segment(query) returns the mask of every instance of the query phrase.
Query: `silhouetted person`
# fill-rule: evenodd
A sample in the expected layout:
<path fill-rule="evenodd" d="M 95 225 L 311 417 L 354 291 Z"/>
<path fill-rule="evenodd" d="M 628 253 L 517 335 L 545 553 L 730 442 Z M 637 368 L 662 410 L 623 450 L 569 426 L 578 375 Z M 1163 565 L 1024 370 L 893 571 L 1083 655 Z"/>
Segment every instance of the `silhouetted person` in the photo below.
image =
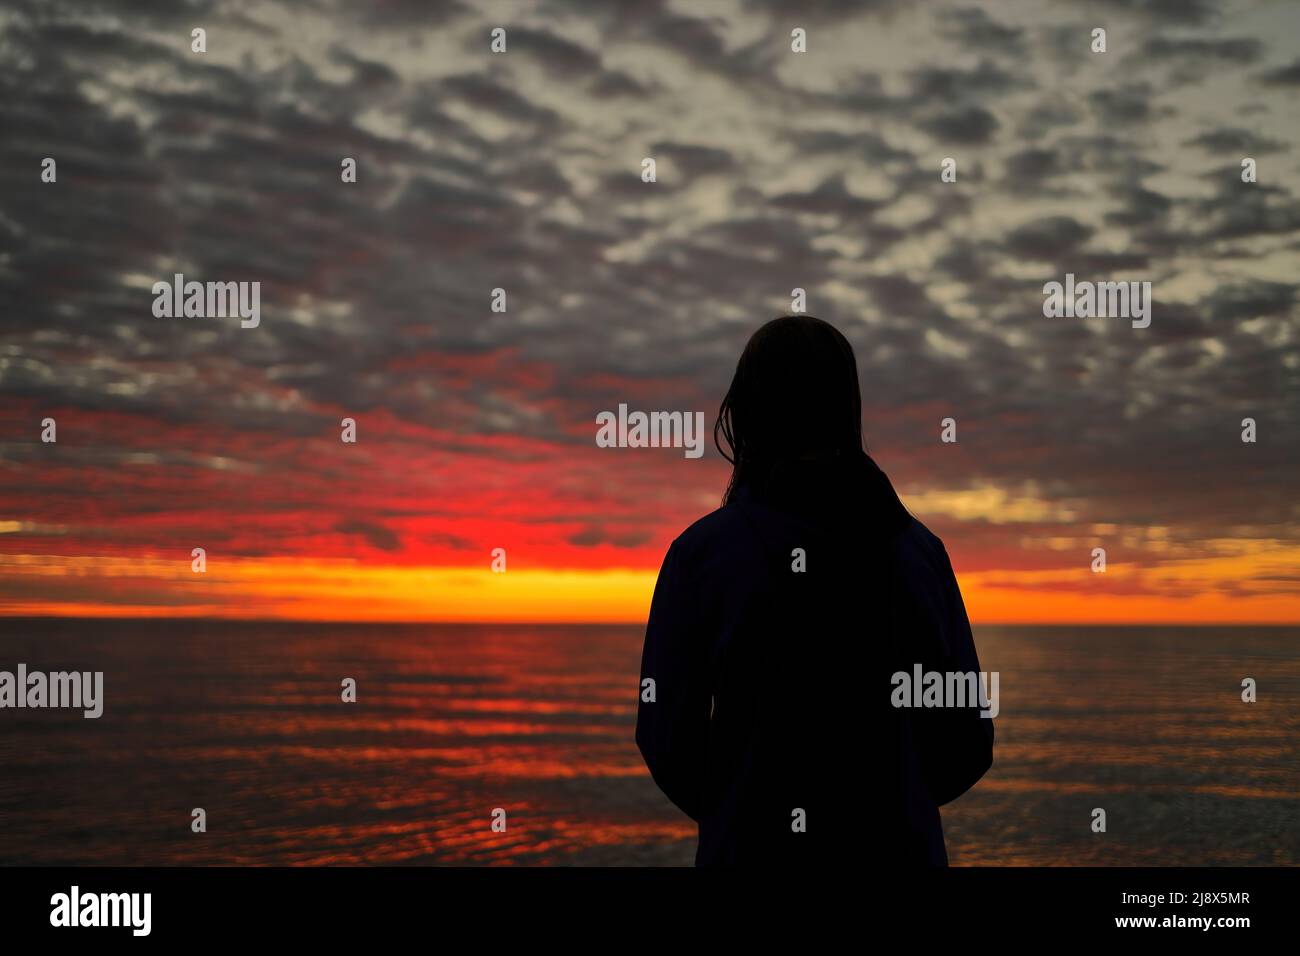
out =
<path fill-rule="evenodd" d="M 654 681 L 653 703 L 643 689 L 635 737 L 654 779 L 668 797 L 699 824 L 698 864 L 786 863 L 947 864 L 938 808 L 969 789 L 991 765 L 993 728 L 977 707 L 900 709 L 891 702 L 896 671 L 978 672 L 980 668 L 955 576 L 942 543 L 904 509 L 887 478 L 862 448 L 860 391 L 852 345 L 832 326 L 808 315 L 769 321 L 752 336 L 740 359 L 715 427 L 715 443 L 734 468 L 721 508 L 693 524 L 671 544 L 659 574 L 646 633 L 641 675 Z"/>

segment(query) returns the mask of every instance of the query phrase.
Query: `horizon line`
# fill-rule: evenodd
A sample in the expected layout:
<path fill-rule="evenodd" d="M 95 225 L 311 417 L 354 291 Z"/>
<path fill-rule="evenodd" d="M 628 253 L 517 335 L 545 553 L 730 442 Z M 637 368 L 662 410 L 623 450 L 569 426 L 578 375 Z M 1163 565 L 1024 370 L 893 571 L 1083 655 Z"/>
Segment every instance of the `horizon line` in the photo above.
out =
<path fill-rule="evenodd" d="M 208 615 L 155 615 L 7 614 L 0 610 L 0 621 L 38 621 L 200 623 L 269 624 L 368 626 L 421 626 L 572 627 L 645 627 L 645 620 L 552 620 L 408 619 L 356 619 L 218 616 Z M 971 627 L 1028 628 L 1171 628 L 1194 629 L 1227 628 L 1300 628 L 1300 621 L 1257 621 L 1196 623 L 1139 621 L 971 621 Z"/>

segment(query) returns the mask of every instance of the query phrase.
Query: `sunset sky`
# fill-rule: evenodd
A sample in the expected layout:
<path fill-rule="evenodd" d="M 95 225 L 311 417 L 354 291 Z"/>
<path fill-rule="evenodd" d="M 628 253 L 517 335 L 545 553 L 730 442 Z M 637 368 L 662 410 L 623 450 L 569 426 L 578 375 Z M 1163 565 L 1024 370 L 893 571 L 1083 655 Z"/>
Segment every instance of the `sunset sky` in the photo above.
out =
<path fill-rule="evenodd" d="M 911 510 L 945 541 L 975 622 L 1300 622 L 1300 303 L 1300 5 L 1202 2 L 851 3 L 703 2 L 213 2 L 17 0 L 0 12 L 0 613 L 486 621 L 644 621 L 657 568 L 671 539 L 719 503 L 728 468 L 712 448 L 698 461 L 675 449 L 597 448 L 596 414 L 617 409 L 703 411 L 710 427 L 742 346 L 760 322 L 790 310 L 792 288 L 856 345 L 868 446 Z M 1044 318 L 1042 285 L 1072 272 L 1081 279 L 1151 281 L 1152 326 L 1135 330 L 1126 319 Z M 245 330 L 237 318 L 155 318 L 151 285 L 180 272 L 188 279 L 261 282 L 261 325 Z M 940 443 L 940 419 L 956 418 L 958 442 Z M 1257 159 L 1259 182 L 1241 183 L 1242 157 Z M 490 53 L 490 30 L 507 29 L 507 53 Z M 807 29 L 808 53 L 790 52 L 792 28 Z M 358 182 L 340 182 L 342 158 L 357 159 Z M 208 53 L 191 53 L 192 28 L 206 29 Z M 944 157 L 957 159 L 958 182 L 939 181 Z M 356 419 L 358 442 L 340 442 L 342 418 Z M 1096 26 L 1107 28 L 1108 52 L 1089 51 Z M 656 158 L 658 182 L 641 182 L 642 158 Z M 1094 547 L 1107 549 L 1107 573 L 1090 571 Z M 43 158 L 57 160 L 57 183 L 40 181 Z M 207 550 L 207 573 L 190 570 L 194 547 Z M 41 442 L 44 418 L 57 421 L 57 443 Z M 1258 442 L 1240 440 L 1245 417 L 1257 421 Z M 506 549 L 507 572 L 491 571 L 493 548 Z M 496 287 L 507 291 L 508 312 L 490 311 Z"/>

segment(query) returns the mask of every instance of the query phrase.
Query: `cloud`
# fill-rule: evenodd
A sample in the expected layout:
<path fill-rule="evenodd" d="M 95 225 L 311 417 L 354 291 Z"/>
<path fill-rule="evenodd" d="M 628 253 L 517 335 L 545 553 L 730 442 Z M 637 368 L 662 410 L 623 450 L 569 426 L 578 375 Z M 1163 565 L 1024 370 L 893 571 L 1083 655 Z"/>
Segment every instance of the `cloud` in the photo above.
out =
<path fill-rule="evenodd" d="M 1006 245 L 1009 251 L 1017 256 L 1048 261 L 1057 261 L 1074 252 L 1092 235 L 1093 230 L 1070 216 L 1051 216 L 1031 221 L 1012 230 L 1007 236 Z"/>
<path fill-rule="evenodd" d="M 1196 146 L 1210 153 L 1246 155 L 1258 155 L 1278 152 L 1285 148 L 1281 142 L 1256 132 L 1238 127 L 1224 127 L 1205 131 L 1187 140 L 1184 145 Z"/>
<path fill-rule="evenodd" d="M 936 139 L 950 143 L 962 145 L 976 145 L 988 142 L 1000 126 L 996 118 L 988 111 L 979 107 L 969 107 L 964 109 L 941 113 L 920 121 L 916 124 Z"/>
<path fill-rule="evenodd" d="M 1107 126 L 1134 124 L 1148 121 L 1155 115 L 1152 101 L 1154 93 L 1152 86 L 1147 83 L 1131 83 L 1120 87 L 1095 90 L 1089 97 L 1089 101 L 1101 122 Z"/>
<path fill-rule="evenodd" d="M 1300 58 L 1287 65 L 1266 71 L 1259 76 L 1260 82 L 1270 86 L 1300 86 Z"/>
<path fill-rule="evenodd" d="M 937 15 L 941 31 L 949 39 L 965 48 L 974 49 L 987 54 L 1011 57 L 1023 57 L 1026 53 L 1024 28 L 1006 25 L 994 19 L 981 9 L 972 7 L 939 11 Z"/>
<path fill-rule="evenodd" d="M 356 519 L 343 520 L 335 525 L 335 530 L 341 534 L 358 536 L 364 540 L 373 548 L 384 551 L 397 551 L 400 546 L 400 538 L 388 528 Z"/>

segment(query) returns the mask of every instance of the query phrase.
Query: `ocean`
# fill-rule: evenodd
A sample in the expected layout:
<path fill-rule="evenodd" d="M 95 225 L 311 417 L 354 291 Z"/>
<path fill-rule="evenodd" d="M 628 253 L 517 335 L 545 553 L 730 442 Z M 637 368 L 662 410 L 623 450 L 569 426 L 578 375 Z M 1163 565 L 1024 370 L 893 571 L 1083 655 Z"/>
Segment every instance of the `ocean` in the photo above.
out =
<path fill-rule="evenodd" d="M 642 629 L 634 626 L 360 625 L 186 621 L 3 619 L 0 623 L 0 669 L 104 671 L 104 715 L 96 721 L 69 710 L 0 709 L 0 864 L 145 865 L 238 864 L 261 865 L 690 865 L 694 854 L 695 827 L 658 793 L 632 741 Z M 1166 627 L 982 627 L 975 630 L 982 668 L 1001 674 L 994 767 L 975 788 L 942 811 L 953 865 L 1298 865 L 1300 855 L 1300 628 Z M 1241 701 L 1241 682 L 1256 680 L 1258 702 Z M 339 699 L 344 678 L 356 680 L 356 703 Z M 1092 832 L 1095 807 L 1106 810 L 1106 832 Z M 206 813 L 206 833 L 192 831 L 193 809 Z M 504 811 L 504 833 L 491 827 L 496 810 Z"/>

